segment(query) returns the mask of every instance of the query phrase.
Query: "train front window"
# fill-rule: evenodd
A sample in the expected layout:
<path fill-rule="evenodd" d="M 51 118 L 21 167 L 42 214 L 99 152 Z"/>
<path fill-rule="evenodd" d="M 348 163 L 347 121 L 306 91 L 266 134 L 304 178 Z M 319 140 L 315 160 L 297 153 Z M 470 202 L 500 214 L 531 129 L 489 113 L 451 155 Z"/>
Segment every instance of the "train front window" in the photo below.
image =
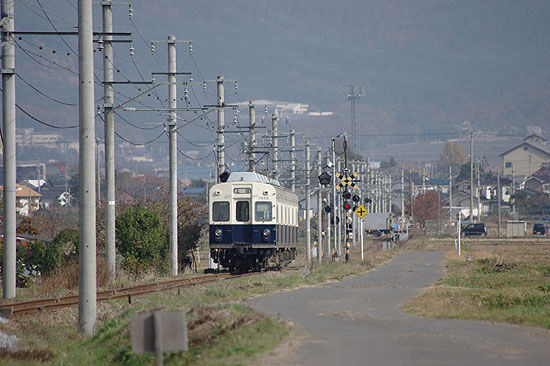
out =
<path fill-rule="evenodd" d="M 224 222 L 229 221 L 230 217 L 230 205 L 228 201 L 221 201 L 217 202 L 213 202 L 213 221 L 220 222 Z"/>
<path fill-rule="evenodd" d="M 237 201 L 236 204 L 236 220 L 240 222 L 248 222 L 249 220 L 249 202 L 247 201 Z"/>
<path fill-rule="evenodd" d="M 258 221 L 271 221 L 272 219 L 272 204 L 269 202 L 256 202 L 255 209 L 255 220 Z"/>

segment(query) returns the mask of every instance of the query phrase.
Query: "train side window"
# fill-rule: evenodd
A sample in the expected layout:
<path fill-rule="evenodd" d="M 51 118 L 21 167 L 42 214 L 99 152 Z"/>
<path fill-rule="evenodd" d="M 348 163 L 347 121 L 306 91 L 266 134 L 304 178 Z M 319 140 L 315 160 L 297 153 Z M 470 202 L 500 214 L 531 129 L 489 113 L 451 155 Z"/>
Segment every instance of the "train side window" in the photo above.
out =
<path fill-rule="evenodd" d="M 255 220 L 258 221 L 271 221 L 272 219 L 272 203 L 270 202 L 256 202 L 255 207 Z"/>
<path fill-rule="evenodd" d="M 249 220 L 249 202 L 247 201 L 237 201 L 236 204 L 236 220 L 240 222 L 248 222 Z"/>
<path fill-rule="evenodd" d="M 227 201 L 219 201 L 213 203 L 213 221 L 220 222 L 225 222 L 230 220 L 230 203 Z"/>

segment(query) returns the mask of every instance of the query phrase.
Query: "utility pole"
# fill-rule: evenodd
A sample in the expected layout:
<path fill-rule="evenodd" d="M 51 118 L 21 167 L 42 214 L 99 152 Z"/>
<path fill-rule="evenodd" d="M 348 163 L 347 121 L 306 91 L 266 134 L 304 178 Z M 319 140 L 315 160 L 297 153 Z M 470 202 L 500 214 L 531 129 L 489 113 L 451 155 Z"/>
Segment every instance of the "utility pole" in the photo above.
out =
<path fill-rule="evenodd" d="M 116 273 L 115 224 L 116 217 L 115 196 L 115 162 L 114 123 L 114 115 L 113 111 L 114 103 L 114 88 L 113 84 L 114 78 L 114 60 L 112 40 L 112 35 L 104 35 L 104 56 L 103 60 L 104 80 L 104 105 L 105 127 L 104 133 L 105 137 L 105 170 L 107 203 L 106 208 L 106 224 L 105 228 L 107 263 L 110 282 L 115 279 Z M 102 1 L 103 19 L 103 33 L 113 33 L 112 12 L 112 0 Z"/>
<path fill-rule="evenodd" d="M 290 184 L 292 192 L 295 192 L 296 188 L 296 152 L 295 131 L 291 130 L 289 134 L 290 134 L 290 165 L 291 163 L 290 170 Z"/>
<path fill-rule="evenodd" d="M 501 231 L 501 197 L 500 178 L 500 169 L 497 168 L 497 206 L 498 214 L 497 212 L 498 220 L 497 236 L 500 237 Z"/>
<path fill-rule="evenodd" d="M 401 224 L 399 227 L 402 232 L 404 228 L 403 226 L 405 223 L 405 169 L 402 165 L 401 168 Z"/>
<path fill-rule="evenodd" d="M 225 157 L 224 134 L 224 108 L 225 103 L 224 94 L 224 76 L 218 76 L 216 82 L 217 80 L 217 108 L 218 106 L 217 115 L 218 119 L 217 144 L 217 158 L 218 162 L 217 171 L 217 183 L 220 183 L 219 177 L 221 173 L 225 170 Z"/>
<path fill-rule="evenodd" d="M 473 129 L 471 129 L 470 132 L 470 222 L 473 222 L 474 215 L 473 214 L 473 191 L 474 187 L 473 178 Z"/>
<path fill-rule="evenodd" d="M 339 212 L 335 217 L 336 232 L 337 240 L 337 247 L 336 249 L 339 257 L 342 255 L 342 229 L 343 217 L 342 212 L 343 214 L 342 204 L 343 204 L 341 195 L 336 195 L 335 212 Z M 342 161 L 338 159 L 337 164 L 338 164 L 337 169 L 338 172 L 342 172 Z M 335 188 L 335 174 L 333 180 Z M 333 192 L 335 193 L 335 189 Z M 338 222 L 336 221 L 341 220 Z"/>
<path fill-rule="evenodd" d="M 101 191 L 100 182 L 101 178 L 100 169 L 100 146 L 99 139 L 100 138 L 96 137 L 96 145 L 95 149 L 96 157 L 96 183 L 97 195 L 96 199 L 97 199 L 96 205 L 99 206 L 101 205 Z"/>
<path fill-rule="evenodd" d="M 332 169 L 332 208 L 333 206 L 332 214 L 333 226 L 334 246 L 334 250 L 339 256 L 340 254 L 338 247 L 338 241 L 339 239 L 337 233 L 337 217 L 338 217 L 337 213 L 336 194 L 336 167 L 337 161 L 336 163 L 335 142 L 335 137 L 332 140 L 332 164 L 333 162 Z M 328 225 L 331 225 L 330 221 Z"/>
<path fill-rule="evenodd" d="M 177 67 L 176 56 L 176 38 L 172 35 L 168 37 L 168 78 L 169 118 L 169 166 L 170 188 L 170 276 L 177 276 L 178 272 L 178 244 L 177 217 L 178 213 L 177 206 L 177 145 L 176 116 L 177 101 L 176 78 Z M 223 133 L 222 135 L 222 145 L 223 143 Z M 219 116 L 220 110 L 217 111 Z"/>
<path fill-rule="evenodd" d="M 277 114 L 273 113 L 272 116 L 272 171 L 273 169 L 272 178 L 278 180 L 279 176 L 278 167 L 278 118 Z"/>
<path fill-rule="evenodd" d="M 452 166 L 449 166 L 449 223 L 453 222 L 452 221 L 453 216 L 452 211 Z"/>
<path fill-rule="evenodd" d="M 2 52 L 2 105 L 3 133 L 3 178 L 4 182 L 3 199 L 3 224 L 4 228 L 3 249 L 3 298 L 8 299 L 16 297 L 16 122 L 15 99 L 15 51 L 13 34 L 14 30 L 14 0 L 1 0 L 1 10 L 3 27 L 1 28 Z"/>
<path fill-rule="evenodd" d="M 255 118 L 255 106 L 251 100 L 249 103 L 249 140 L 248 163 L 248 172 L 255 172 L 255 166 L 256 156 L 255 152 L 256 146 L 256 142 L 255 127 L 256 123 Z"/>
<path fill-rule="evenodd" d="M 323 215 L 322 214 L 322 186 L 320 182 L 318 184 L 317 204 L 318 218 L 317 233 L 318 239 L 317 258 L 318 264 L 322 263 L 323 250 L 322 227 L 323 220 L 322 219 Z M 317 176 L 321 175 L 322 171 L 322 157 L 321 148 L 319 145 L 317 148 Z"/>
<path fill-rule="evenodd" d="M 79 69 L 79 167 L 80 180 L 79 187 L 80 192 L 79 213 L 80 232 L 79 259 L 79 327 L 80 331 L 88 335 L 93 333 L 95 329 L 97 312 L 96 259 L 96 238 L 95 161 L 95 146 L 94 99 L 93 50 L 92 17 L 92 0 L 78 0 L 78 47 Z"/>
<path fill-rule="evenodd" d="M 345 230 L 346 238 L 345 249 L 346 253 L 345 254 L 345 258 L 346 262 L 350 262 L 350 250 L 349 235 L 351 232 L 348 225 L 349 223 L 349 208 L 345 212 L 345 226 L 346 224 Z M 345 178 L 349 178 L 348 157 L 347 140 L 347 136 L 344 136 L 344 154 L 345 158 L 344 163 L 344 174 Z M 345 190 L 347 191 L 349 190 L 349 186 L 346 186 Z"/>
<path fill-rule="evenodd" d="M 310 203 L 311 205 L 310 196 L 310 145 L 307 140 L 305 143 L 305 167 L 306 185 L 305 189 L 306 199 L 306 257 L 307 264 L 311 264 L 311 225 L 310 214 L 311 210 Z"/>
<path fill-rule="evenodd" d="M 353 153 L 359 153 L 360 148 L 359 143 L 359 127 L 356 121 L 356 105 L 363 96 L 363 86 L 353 85 L 349 85 L 346 100 L 349 100 L 351 104 L 351 121 L 352 143 L 351 142 Z"/>

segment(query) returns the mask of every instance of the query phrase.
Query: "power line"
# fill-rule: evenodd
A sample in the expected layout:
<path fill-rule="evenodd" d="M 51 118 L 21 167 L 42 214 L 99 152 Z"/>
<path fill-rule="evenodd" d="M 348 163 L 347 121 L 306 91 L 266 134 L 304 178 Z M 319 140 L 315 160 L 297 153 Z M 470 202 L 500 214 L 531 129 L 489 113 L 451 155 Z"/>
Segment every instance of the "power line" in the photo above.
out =
<path fill-rule="evenodd" d="M 133 142 L 128 140 L 115 131 L 115 135 L 124 141 L 132 145 L 137 146 L 144 146 L 155 142 L 162 137 L 165 133 L 164 129 L 163 132 L 157 137 L 147 142 L 139 143 Z"/>
<path fill-rule="evenodd" d="M 153 127 L 141 127 L 133 124 L 123 117 L 117 112 L 115 111 L 114 113 L 122 120 L 129 125 L 137 129 L 144 130 L 151 130 L 164 126 L 164 123 L 159 124 Z"/>
<path fill-rule="evenodd" d="M 50 123 L 45 122 L 35 117 L 21 107 L 16 103 L 16 107 L 26 115 L 37 122 L 46 126 L 57 129 L 70 129 L 79 127 L 78 125 L 62 127 L 63 126 L 57 126 Z"/>
<path fill-rule="evenodd" d="M 187 155 L 181 150 L 178 147 L 178 152 L 188 159 L 197 161 L 198 160 L 202 160 L 206 159 L 211 156 L 214 152 L 214 150 L 213 150 L 207 155 L 203 157 L 199 158 L 194 158 Z"/>
<path fill-rule="evenodd" d="M 74 107 L 78 107 L 78 104 L 69 103 L 58 100 L 52 97 L 41 91 L 32 85 L 28 82 L 18 73 L 16 73 L 16 76 L 20 79 L 26 84 L 38 93 L 51 100 L 60 104 Z"/>

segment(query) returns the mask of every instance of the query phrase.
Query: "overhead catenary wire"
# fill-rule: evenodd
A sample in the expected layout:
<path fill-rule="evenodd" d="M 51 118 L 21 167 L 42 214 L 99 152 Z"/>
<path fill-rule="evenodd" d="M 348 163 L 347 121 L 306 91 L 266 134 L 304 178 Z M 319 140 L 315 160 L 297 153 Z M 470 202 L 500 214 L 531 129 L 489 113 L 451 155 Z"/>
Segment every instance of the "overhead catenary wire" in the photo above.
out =
<path fill-rule="evenodd" d="M 188 159 L 197 161 L 200 160 L 204 160 L 211 156 L 215 151 L 213 149 L 210 153 L 203 157 L 198 158 L 194 158 L 189 156 L 183 152 L 179 147 L 178 149 L 177 149 L 179 153 Z"/>
<path fill-rule="evenodd" d="M 16 103 L 16 107 L 22 112 L 30 118 L 39 123 L 52 128 L 59 129 L 70 129 L 79 127 L 78 125 L 70 126 L 57 126 L 47 122 L 45 122 L 37 118 L 28 112 L 23 108 Z"/>
<path fill-rule="evenodd" d="M 35 87 L 27 81 L 18 73 L 14 74 L 26 84 L 38 93 L 51 100 L 60 104 L 69 106 L 74 107 L 78 107 L 78 104 L 64 102 L 52 97 L 41 91 Z"/>

